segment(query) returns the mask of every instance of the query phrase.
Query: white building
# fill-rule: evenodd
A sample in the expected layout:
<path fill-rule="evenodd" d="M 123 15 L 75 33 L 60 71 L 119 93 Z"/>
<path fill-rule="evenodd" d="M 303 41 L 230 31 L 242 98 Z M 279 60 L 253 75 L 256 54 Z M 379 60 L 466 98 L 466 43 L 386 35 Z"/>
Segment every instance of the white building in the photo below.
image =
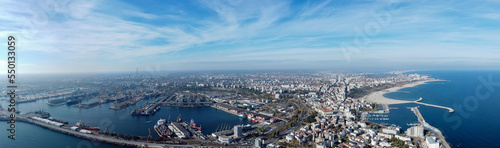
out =
<path fill-rule="evenodd" d="M 407 136 L 414 137 L 424 138 L 424 127 L 422 126 L 414 126 L 412 127 L 408 129 L 407 128 L 406 134 Z"/>
<path fill-rule="evenodd" d="M 427 140 L 425 141 L 428 147 L 429 148 L 440 148 L 440 146 L 439 142 L 438 142 L 436 137 L 434 136 L 429 136 L 425 139 Z"/>
<path fill-rule="evenodd" d="M 254 147 L 259 148 L 263 148 L 264 146 L 264 140 L 261 138 L 257 138 L 255 139 L 255 143 Z"/>
<path fill-rule="evenodd" d="M 383 132 L 396 135 L 397 134 L 399 133 L 400 127 L 396 126 L 389 126 L 389 127 L 382 129 L 382 133 Z"/>
<path fill-rule="evenodd" d="M 223 143 L 227 143 L 228 144 L 232 142 L 233 138 L 231 136 L 227 136 L 221 135 L 220 137 L 219 135 L 219 140 L 218 138 L 219 142 Z"/>

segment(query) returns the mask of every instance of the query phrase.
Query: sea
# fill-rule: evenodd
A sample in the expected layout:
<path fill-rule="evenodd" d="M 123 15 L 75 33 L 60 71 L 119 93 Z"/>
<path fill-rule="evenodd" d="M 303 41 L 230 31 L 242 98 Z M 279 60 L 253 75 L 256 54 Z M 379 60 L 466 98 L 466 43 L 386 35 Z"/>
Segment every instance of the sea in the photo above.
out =
<path fill-rule="evenodd" d="M 500 106 L 500 71 L 415 71 L 407 73 L 415 73 L 430 76 L 434 78 L 443 80 L 420 85 L 410 88 L 403 89 L 399 92 L 387 93 L 386 97 L 394 99 L 407 100 L 416 100 L 422 96 L 422 102 L 455 108 L 455 113 L 448 113 L 448 110 L 416 104 L 408 104 L 390 105 L 391 110 L 388 114 L 388 120 L 374 122 L 400 125 L 404 131 L 409 127 L 408 124 L 417 123 L 417 118 L 407 107 L 420 106 L 420 112 L 428 123 L 440 129 L 452 147 L 500 147 L 500 143 L 495 140 L 500 138 L 500 114 L 498 110 Z M 153 126 L 159 118 L 175 120 L 179 117 L 188 121 L 192 119 L 203 127 L 203 134 L 209 134 L 216 130 L 218 126 L 226 124 L 231 125 L 252 123 L 247 120 L 211 107 L 186 108 L 172 107 L 164 107 L 155 115 L 147 117 L 130 116 L 130 112 L 138 106 L 150 99 L 141 101 L 135 105 L 122 110 L 110 110 L 112 103 L 103 104 L 89 109 L 80 109 L 65 105 L 57 106 L 50 106 L 46 104 L 49 100 L 41 100 L 29 103 L 19 104 L 18 108 L 24 113 L 43 109 L 49 112 L 54 118 L 65 120 L 72 124 L 81 121 L 94 126 L 98 126 L 102 128 L 108 127 L 108 130 L 113 132 L 133 135 L 148 136 L 150 131 L 153 136 L 158 136 L 154 131 Z M 95 142 L 66 135 L 36 126 L 20 122 L 16 123 L 16 140 L 7 139 L 8 134 L 6 130 L 8 125 L 5 121 L 0 123 L 0 147 L 31 147 L 50 148 L 54 147 L 71 148 L 88 147 L 86 148 L 109 147 L 113 148 L 119 146 Z M 3 109 L 7 108 L 7 102 L 1 101 Z"/>
<path fill-rule="evenodd" d="M 417 117 L 414 114 L 408 107 L 420 106 L 419 109 L 426 122 L 441 130 L 451 147 L 500 147 L 500 143 L 494 139 L 500 139 L 500 114 L 499 110 L 500 106 L 500 71 L 414 71 L 409 73 L 415 73 L 429 76 L 444 81 L 435 81 L 409 88 L 402 89 L 398 92 L 388 93 L 383 96 L 393 99 L 404 100 L 416 100 L 422 97 L 423 99 L 421 102 L 454 108 L 455 113 L 448 113 L 448 110 L 411 103 L 412 104 L 405 104 L 389 105 L 390 111 L 388 114 L 388 120 L 378 120 L 373 122 L 382 123 L 395 124 L 400 126 L 405 130 L 413 123 L 418 123 Z"/>
<path fill-rule="evenodd" d="M 210 107 L 163 107 L 155 115 L 149 116 L 131 116 L 130 112 L 147 101 L 152 101 L 153 99 L 139 101 L 136 105 L 130 106 L 122 110 L 112 110 L 108 108 L 114 105 L 111 103 L 102 104 L 93 108 L 85 109 L 76 108 L 71 106 L 64 105 L 56 106 L 51 106 L 47 104 L 48 100 L 39 100 L 35 102 L 19 104 L 17 109 L 22 110 L 21 114 L 43 109 L 51 114 L 53 118 L 68 121 L 70 125 L 74 125 L 76 122 L 81 121 L 88 125 L 100 127 L 102 131 L 107 127 L 109 131 L 123 134 L 143 136 L 147 136 L 150 134 L 155 137 L 159 137 L 153 127 L 160 118 L 172 121 L 174 121 L 179 117 L 184 120 L 190 122 L 192 118 L 194 122 L 202 126 L 202 133 L 209 134 L 217 130 L 219 126 L 227 125 L 229 128 L 235 125 L 252 124 L 249 120 L 240 118 L 235 115 Z M 109 148 L 120 147 L 115 145 L 96 142 L 70 136 L 37 126 L 20 122 L 16 122 L 16 132 L 15 140 L 8 139 L 7 122 L 3 121 L 0 124 L 1 133 L 0 131 L 0 147 L 4 148 L 30 147 L 45 148 L 52 148 L 56 147 L 67 148 L 97 148 L 104 147 Z M 1 103 L 3 108 L 7 109 L 7 103 L 3 101 Z"/>

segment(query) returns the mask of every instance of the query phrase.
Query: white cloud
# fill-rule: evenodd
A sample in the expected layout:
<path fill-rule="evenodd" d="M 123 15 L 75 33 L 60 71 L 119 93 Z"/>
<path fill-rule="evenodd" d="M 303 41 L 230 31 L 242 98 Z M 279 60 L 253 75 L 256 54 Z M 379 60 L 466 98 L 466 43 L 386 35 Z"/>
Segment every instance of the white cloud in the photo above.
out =
<path fill-rule="evenodd" d="M 207 62 L 214 61 L 224 62 L 239 61 L 292 60 L 313 61 L 342 60 L 343 54 L 339 47 L 342 42 L 352 42 L 357 36 L 356 28 L 364 29 L 369 23 L 379 23 L 372 13 L 384 13 L 391 4 L 387 2 L 376 2 L 372 1 L 348 4 L 336 1 L 309 2 L 305 5 L 296 5 L 288 1 L 201 1 L 196 12 L 186 9 L 175 11 L 175 9 L 169 10 L 172 14 L 144 12 L 144 8 L 121 2 L 81 1 L 60 2 L 55 9 L 42 9 L 38 4 L 10 1 L 1 1 L 0 5 L 13 5 L 0 11 L 0 21 L 12 21 L 12 24 L 0 24 L 0 35 L 13 34 L 22 34 L 25 25 L 37 20 L 32 19 L 33 14 L 18 8 L 29 8 L 39 15 L 46 13 L 48 17 L 47 23 L 39 23 L 33 27 L 35 31 L 30 33 L 33 37 L 22 40 L 23 50 L 40 53 L 59 58 L 37 57 L 41 60 L 64 62 L 75 67 L 92 67 L 92 64 L 81 64 L 90 61 L 99 62 L 115 62 L 100 66 L 112 66 L 118 69 L 133 65 L 119 65 L 120 61 L 141 62 L 137 65 L 162 61 L 187 63 L 191 61 Z M 483 9 L 488 5 L 479 4 L 462 13 L 463 7 L 471 4 L 467 2 L 454 4 L 449 2 L 441 2 L 430 5 L 410 1 L 400 3 L 401 12 L 390 15 L 390 21 L 387 27 L 382 27 L 379 34 L 369 37 L 370 43 L 363 45 L 362 53 L 353 55 L 358 63 L 366 59 L 377 58 L 381 59 L 396 58 L 418 60 L 409 53 L 423 53 L 421 57 L 444 58 L 465 56 L 475 59 L 485 56 L 496 55 L 491 53 L 498 50 L 492 45 L 497 45 L 499 30 L 483 26 L 483 22 L 474 22 L 476 17 L 494 21 L 498 16 L 498 9 Z M 202 12 L 204 17 L 191 16 Z M 442 53 L 438 55 L 425 55 L 425 53 Z M 455 50 L 461 50 L 460 54 L 456 54 Z M 456 14 L 467 15 L 462 18 Z M 479 48 L 482 52 L 473 52 Z M 164 58 L 157 55 L 164 55 L 169 58 Z"/>

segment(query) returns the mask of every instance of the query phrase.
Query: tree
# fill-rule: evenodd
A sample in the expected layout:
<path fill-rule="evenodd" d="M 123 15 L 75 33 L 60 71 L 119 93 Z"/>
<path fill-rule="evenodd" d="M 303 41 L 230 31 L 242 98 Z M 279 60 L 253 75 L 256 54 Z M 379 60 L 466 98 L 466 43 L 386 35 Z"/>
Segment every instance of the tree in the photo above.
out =
<path fill-rule="evenodd" d="M 296 139 L 292 139 L 291 144 L 292 147 L 298 147 L 298 143 L 299 144 L 297 140 Z"/>

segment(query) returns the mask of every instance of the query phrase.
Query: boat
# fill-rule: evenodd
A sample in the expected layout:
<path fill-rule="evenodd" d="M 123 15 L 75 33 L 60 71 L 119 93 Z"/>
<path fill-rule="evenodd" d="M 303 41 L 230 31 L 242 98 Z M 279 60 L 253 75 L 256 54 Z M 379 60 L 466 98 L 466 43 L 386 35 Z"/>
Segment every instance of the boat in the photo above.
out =
<path fill-rule="evenodd" d="M 192 118 L 190 124 L 190 125 L 197 129 L 201 131 L 201 126 L 196 124 Z"/>
<path fill-rule="evenodd" d="M 36 114 L 40 115 L 41 118 L 47 118 L 51 117 L 50 113 L 49 113 L 44 110 L 39 110 L 41 111 L 35 111 L 35 115 Z"/>
<path fill-rule="evenodd" d="M 80 99 L 69 99 L 71 100 L 67 100 L 66 103 L 68 105 L 78 104 L 80 101 Z"/>
<path fill-rule="evenodd" d="M 100 130 L 100 128 L 98 127 L 94 127 L 83 124 L 80 120 L 79 122 L 77 122 L 75 126 L 83 129 L 92 130 Z"/>
<path fill-rule="evenodd" d="M 58 105 L 66 104 L 66 99 L 62 98 L 61 99 L 57 99 L 51 100 L 46 104 L 57 106 L 55 105 Z"/>
<path fill-rule="evenodd" d="M 247 118 L 246 115 L 242 114 L 238 114 L 237 116 L 241 118 Z"/>
<path fill-rule="evenodd" d="M 68 123 L 67 121 L 64 121 L 52 118 L 53 117 L 49 117 L 48 120 L 49 120 L 61 123 L 65 124 L 69 124 Z"/>
<path fill-rule="evenodd" d="M 171 138 L 173 133 L 168 127 L 169 126 L 167 122 L 166 123 L 165 119 L 161 119 L 159 120 L 158 120 L 156 125 L 154 125 L 154 128 L 157 133 L 160 137 L 166 137 Z"/>

